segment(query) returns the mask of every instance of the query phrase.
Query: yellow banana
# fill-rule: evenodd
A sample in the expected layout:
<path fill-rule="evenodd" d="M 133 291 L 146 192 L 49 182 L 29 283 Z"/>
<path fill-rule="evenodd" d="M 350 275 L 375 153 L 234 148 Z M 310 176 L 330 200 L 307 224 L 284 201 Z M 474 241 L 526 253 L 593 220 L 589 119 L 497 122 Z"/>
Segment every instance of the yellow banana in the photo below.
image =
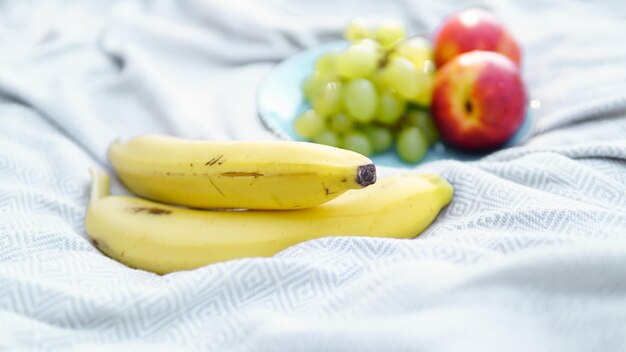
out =
<path fill-rule="evenodd" d="M 132 267 L 162 274 L 180 270 L 189 270 L 212 263 L 246 257 L 270 256 L 288 247 L 303 241 L 326 236 L 369 236 L 399 238 L 412 238 L 421 233 L 435 218 L 441 209 L 452 200 L 453 187 L 440 176 L 413 174 L 386 177 L 375 184 L 362 190 L 352 190 L 322 205 L 307 209 L 284 211 L 256 210 L 241 211 L 231 210 L 214 211 L 190 209 L 166 205 L 134 197 L 108 195 L 109 179 L 106 173 L 92 169 L 93 185 L 85 222 L 86 231 L 98 248 L 108 256 Z"/>
<path fill-rule="evenodd" d="M 108 157 L 119 178 L 129 190 L 145 198 L 167 203 L 199 208 L 295 209 L 312 207 L 326 202 L 351 189 L 363 188 L 376 181 L 376 169 L 369 158 L 351 151 L 310 143 L 290 141 L 225 141 L 221 142 L 195 141 L 165 136 L 149 135 L 134 138 L 124 142 L 113 143 L 109 148 Z"/>

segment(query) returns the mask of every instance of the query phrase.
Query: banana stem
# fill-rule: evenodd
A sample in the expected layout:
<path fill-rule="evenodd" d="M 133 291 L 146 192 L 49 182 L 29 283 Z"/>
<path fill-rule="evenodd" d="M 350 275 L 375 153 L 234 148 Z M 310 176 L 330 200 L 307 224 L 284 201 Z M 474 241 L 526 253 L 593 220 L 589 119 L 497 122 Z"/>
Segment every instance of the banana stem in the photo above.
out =
<path fill-rule="evenodd" d="M 110 180 L 109 176 L 106 172 L 99 169 L 95 167 L 90 167 L 89 169 L 92 181 L 92 184 L 90 196 L 90 205 L 101 199 L 109 195 L 110 191 Z"/>

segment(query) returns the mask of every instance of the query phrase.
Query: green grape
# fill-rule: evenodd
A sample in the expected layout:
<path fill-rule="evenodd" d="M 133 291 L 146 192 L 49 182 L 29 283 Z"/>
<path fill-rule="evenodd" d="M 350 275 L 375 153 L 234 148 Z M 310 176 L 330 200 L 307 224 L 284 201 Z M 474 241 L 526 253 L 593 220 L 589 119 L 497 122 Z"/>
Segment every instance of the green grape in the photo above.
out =
<path fill-rule="evenodd" d="M 375 40 L 366 38 L 367 39 L 361 39 L 354 43 L 356 44 L 369 46 L 376 49 L 378 51 L 380 51 L 385 50 L 381 47 L 380 43 Z"/>
<path fill-rule="evenodd" d="M 336 67 L 337 59 L 340 53 L 336 52 L 329 52 L 319 56 L 315 62 L 314 69 L 318 72 L 323 76 L 334 76 L 336 73 Z"/>
<path fill-rule="evenodd" d="M 422 37 L 413 37 L 402 42 L 397 45 L 393 52 L 393 56 L 397 56 L 405 58 L 412 62 L 418 69 L 422 67 L 424 62 L 433 60 L 433 48 L 431 43 L 426 39 Z"/>
<path fill-rule="evenodd" d="M 328 130 L 323 130 L 317 134 L 313 139 L 313 142 L 330 146 L 336 147 L 340 147 L 341 141 L 339 137 L 335 132 Z"/>
<path fill-rule="evenodd" d="M 379 54 L 377 49 L 369 45 L 361 44 L 353 44 L 344 52 L 337 57 L 336 63 L 337 73 L 341 76 L 349 79 L 367 77 L 371 76 L 375 71 L 377 67 L 379 58 Z"/>
<path fill-rule="evenodd" d="M 342 100 L 342 83 L 338 81 L 333 81 L 326 84 L 318 89 L 312 99 L 312 105 L 315 111 L 322 116 L 326 117 L 337 113 L 341 110 Z"/>
<path fill-rule="evenodd" d="M 294 122 L 294 129 L 298 135 L 308 139 L 311 139 L 324 129 L 326 123 L 324 118 L 319 115 L 313 110 L 307 110 L 296 118 Z"/>
<path fill-rule="evenodd" d="M 302 84 L 303 95 L 307 101 L 312 102 L 313 98 L 319 89 L 319 88 L 332 81 L 332 78 L 329 76 L 321 74 L 319 71 L 314 71 L 312 74 L 305 78 Z"/>
<path fill-rule="evenodd" d="M 302 89 L 304 97 L 307 101 L 311 101 L 312 97 L 315 93 L 318 87 L 319 79 L 322 76 L 317 72 L 313 72 L 313 73 L 305 78 L 302 83 Z"/>
<path fill-rule="evenodd" d="M 426 110 L 419 109 L 415 109 L 408 112 L 406 116 L 406 125 L 419 128 L 425 136 L 430 144 L 435 143 L 439 138 L 439 134 L 438 130 L 430 113 Z"/>
<path fill-rule="evenodd" d="M 421 72 L 425 74 L 434 75 L 436 68 L 434 61 L 430 60 L 425 60 L 420 68 L 421 68 Z"/>
<path fill-rule="evenodd" d="M 386 79 L 384 70 L 377 70 L 374 74 L 371 79 L 377 89 L 382 91 L 383 90 L 388 90 L 389 88 L 386 83 L 385 79 Z"/>
<path fill-rule="evenodd" d="M 435 73 L 435 66 L 433 61 L 427 60 L 423 62 L 423 63 L 417 75 L 418 82 L 418 91 L 412 100 L 413 102 L 422 107 L 427 108 L 431 105 L 433 91 L 434 87 Z"/>
<path fill-rule="evenodd" d="M 378 104 L 377 93 L 376 89 L 372 81 L 365 79 L 355 79 L 348 82 L 343 93 L 343 104 L 347 111 L 354 120 L 358 122 L 365 123 L 372 121 L 374 119 Z"/>
<path fill-rule="evenodd" d="M 416 163 L 424 157 L 428 149 L 428 142 L 426 137 L 418 127 L 409 127 L 400 131 L 397 138 L 396 147 L 397 153 L 402 160 L 409 163 Z"/>
<path fill-rule="evenodd" d="M 372 37 L 371 31 L 368 27 L 368 23 L 363 19 L 359 18 L 355 18 L 349 22 L 344 31 L 344 38 L 351 42 L 355 42 L 359 40 Z"/>
<path fill-rule="evenodd" d="M 338 133 L 343 133 L 348 131 L 353 128 L 354 123 L 349 116 L 344 113 L 340 113 L 335 115 L 330 118 L 330 128 L 334 131 Z"/>
<path fill-rule="evenodd" d="M 434 75 L 432 74 L 419 73 L 417 77 L 419 82 L 418 91 L 412 101 L 424 108 L 430 108 L 432 101 L 432 97 L 434 86 Z"/>
<path fill-rule="evenodd" d="M 381 73 L 384 85 L 389 88 L 396 91 L 399 96 L 410 101 L 416 96 L 419 91 L 418 71 L 410 61 L 401 57 L 392 57 L 383 69 Z"/>
<path fill-rule="evenodd" d="M 406 38 L 406 28 L 401 22 L 396 20 L 389 19 L 383 21 L 378 27 L 375 32 L 375 36 L 376 40 L 380 43 L 382 47 L 388 49 L 392 47 Z"/>
<path fill-rule="evenodd" d="M 343 145 L 342 145 L 344 149 L 351 150 L 366 156 L 370 156 L 373 152 L 372 144 L 366 134 L 358 131 L 352 131 L 344 135 Z"/>
<path fill-rule="evenodd" d="M 393 142 L 393 135 L 390 129 L 380 126 L 371 125 L 364 127 L 364 131 L 367 135 L 372 145 L 373 153 L 379 153 L 383 152 L 387 150 L 392 146 Z"/>
<path fill-rule="evenodd" d="M 396 123 L 399 119 L 404 111 L 406 107 L 406 101 L 399 97 L 391 91 L 382 91 L 379 96 L 378 113 L 377 111 L 376 120 L 379 122 L 386 125 L 392 125 Z"/>

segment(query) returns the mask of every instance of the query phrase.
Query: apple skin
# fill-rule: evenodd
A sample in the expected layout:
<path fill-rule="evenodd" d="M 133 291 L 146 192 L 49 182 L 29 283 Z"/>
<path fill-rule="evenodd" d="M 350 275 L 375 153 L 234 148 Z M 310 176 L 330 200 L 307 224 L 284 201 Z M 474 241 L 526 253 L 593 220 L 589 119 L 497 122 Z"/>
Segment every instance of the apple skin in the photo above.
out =
<path fill-rule="evenodd" d="M 514 62 L 499 53 L 484 51 L 474 51 L 456 56 L 436 73 L 432 109 L 433 119 L 440 133 L 442 141 L 459 149 L 474 151 L 495 149 L 503 144 L 514 135 L 524 120 L 526 109 L 526 91 L 520 70 Z"/>
<path fill-rule="evenodd" d="M 436 67 L 441 67 L 447 62 L 459 54 L 475 50 L 493 51 L 498 52 L 508 57 L 519 66 L 521 65 L 521 49 L 517 42 L 508 30 L 499 19 L 489 12 L 479 9 L 468 9 L 453 14 L 443 20 L 439 27 L 435 32 L 434 41 L 434 56 Z"/>

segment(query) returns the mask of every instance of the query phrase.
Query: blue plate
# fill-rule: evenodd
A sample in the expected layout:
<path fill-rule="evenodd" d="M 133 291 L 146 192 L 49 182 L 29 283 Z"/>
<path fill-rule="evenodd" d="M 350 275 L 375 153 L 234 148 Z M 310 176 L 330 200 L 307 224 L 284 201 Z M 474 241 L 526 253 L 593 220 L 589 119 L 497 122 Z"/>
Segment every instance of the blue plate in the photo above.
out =
<path fill-rule="evenodd" d="M 335 50 L 344 50 L 347 46 L 347 42 L 333 42 L 304 51 L 289 58 L 276 65 L 261 85 L 258 92 L 257 101 L 257 106 L 260 117 L 266 126 L 279 137 L 288 140 L 305 140 L 294 131 L 293 124 L 294 118 L 310 107 L 304 99 L 301 90 L 301 83 L 311 73 L 315 61 L 321 54 Z M 467 161 L 479 159 L 489 153 L 470 153 L 457 150 L 438 142 L 431 147 L 426 156 L 418 163 L 447 159 Z M 531 133 L 535 122 L 534 113 L 535 107 L 539 105 L 539 101 L 531 101 L 524 121 L 516 133 L 502 148 L 506 148 L 522 144 Z M 416 165 L 403 162 L 392 149 L 387 152 L 371 156 L 372 161 L 379 165 L 398 167 L 412 167 Z"/>

